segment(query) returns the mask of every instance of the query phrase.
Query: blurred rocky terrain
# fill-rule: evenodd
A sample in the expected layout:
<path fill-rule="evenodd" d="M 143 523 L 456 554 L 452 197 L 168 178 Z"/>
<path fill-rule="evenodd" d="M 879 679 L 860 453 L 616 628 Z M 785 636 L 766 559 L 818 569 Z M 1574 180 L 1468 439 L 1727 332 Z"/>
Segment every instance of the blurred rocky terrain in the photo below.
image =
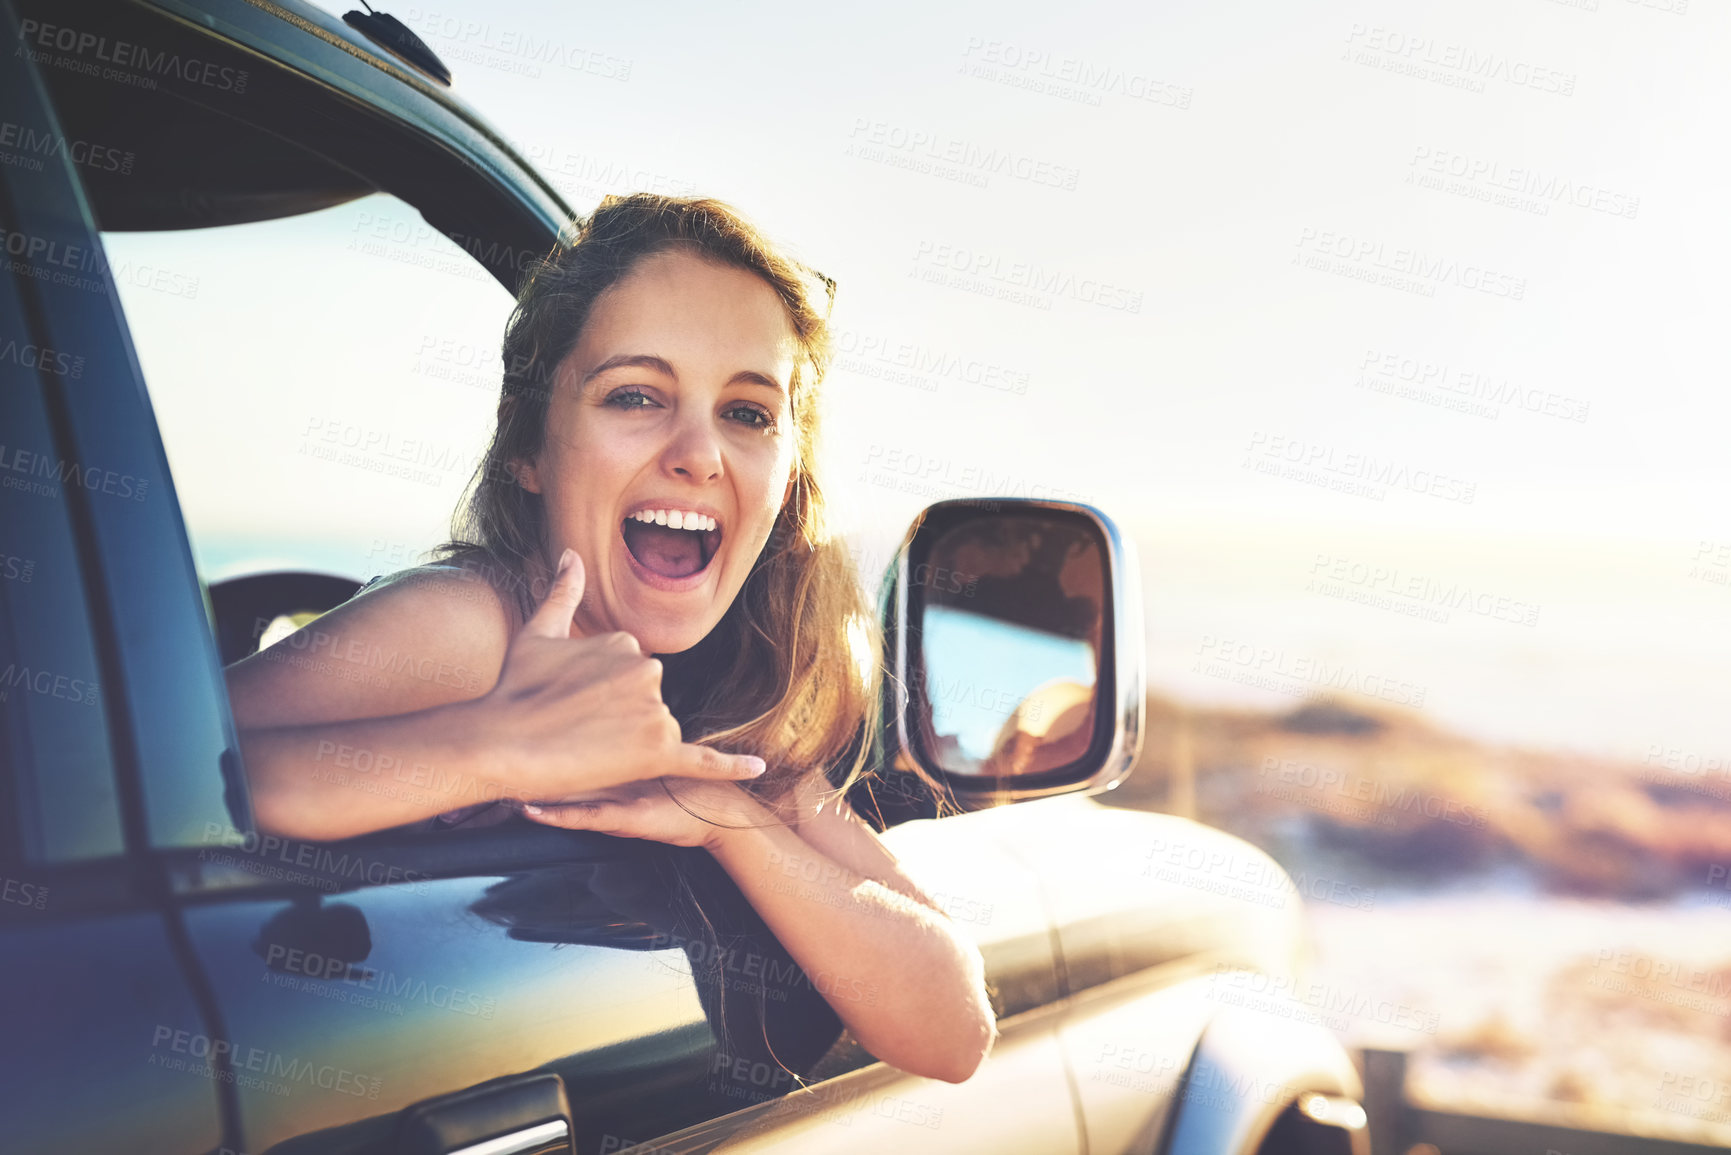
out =
<path fill-rule="evenodd" d="M 1731 777 L 1725 767 L 1668 765 L 1661 750 L 1645 763 L 1499 747 L 1440 730 L 1419 715 L 1354 703 L 1315 700 L 1281 713 L 1193 707 L 1151 697 L 1144 750 L 1131 776 L 1102 800 L 1115 805 L 1187 814 L 1263 847 L 1291 873 L 1305 894 L 1314 958 L 1309 981 L 1334 1005 L 1381 1009 L 1331 1021 L 1350 1046 L 1389 1046 L 1410 1051 L 1409 1096 L 1442 1108 L 1731 1146 Z"/>

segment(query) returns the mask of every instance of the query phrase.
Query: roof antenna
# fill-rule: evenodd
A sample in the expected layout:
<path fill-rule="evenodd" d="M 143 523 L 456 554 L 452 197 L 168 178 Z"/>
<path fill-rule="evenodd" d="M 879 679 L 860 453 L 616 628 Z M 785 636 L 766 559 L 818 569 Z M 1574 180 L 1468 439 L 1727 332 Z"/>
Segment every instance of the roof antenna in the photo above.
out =
<path fill-rule="evenodd" d="M 366 12 L 352 10 L 343 16 L 344 21 L 374 43 L 419 72 L 447 87 L 451 84 L 451 71 L 418 36 L 394 16 L 372 9 L 366 0 L 360 0 Z"/>

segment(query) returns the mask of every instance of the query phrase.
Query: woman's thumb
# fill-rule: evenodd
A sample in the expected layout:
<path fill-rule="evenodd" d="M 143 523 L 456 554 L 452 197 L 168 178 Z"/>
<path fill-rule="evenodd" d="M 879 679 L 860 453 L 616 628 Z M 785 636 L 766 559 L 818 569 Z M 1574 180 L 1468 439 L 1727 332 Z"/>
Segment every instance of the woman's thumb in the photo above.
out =
<path fill-rule="evenodd" d="M 582 560 L 574 549 L 566 549 L 562 555 L 548 596 L 535 613 L 525 624 L 523 633 L 552 638 L 569 638 L 573 615 L 583 596 L 586 575 Z"/>

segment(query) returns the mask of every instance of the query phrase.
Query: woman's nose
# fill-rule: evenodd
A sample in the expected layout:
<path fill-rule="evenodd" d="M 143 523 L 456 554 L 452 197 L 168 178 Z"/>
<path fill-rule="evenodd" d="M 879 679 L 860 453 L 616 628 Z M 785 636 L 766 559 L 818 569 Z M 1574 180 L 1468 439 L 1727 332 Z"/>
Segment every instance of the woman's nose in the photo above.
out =
<path fill-rule="evenodd" d="M 715 430 L 703 418 L 694 416 L 679 422 L 672 439 L 664 451 L 663 463 L 668 472 L 700 482 L 713 480 L 722 474 L 722 461 L 720 444 Z"/>

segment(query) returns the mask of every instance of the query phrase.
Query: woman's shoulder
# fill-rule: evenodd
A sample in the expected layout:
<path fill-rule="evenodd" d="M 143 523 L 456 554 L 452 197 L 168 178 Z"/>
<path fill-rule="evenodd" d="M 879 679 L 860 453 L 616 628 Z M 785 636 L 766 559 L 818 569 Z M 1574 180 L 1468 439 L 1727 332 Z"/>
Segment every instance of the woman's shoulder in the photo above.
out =
<path fill-rule="evenodd" d="M 235 716 L 255 726 L 285 725 L 402 713 L 479 695 L 495 684 L 514 632 L 514 612 L 487 575 L 456 565 L 442 563 L 399 570 L 374 580 L 347 601 L 305 625 L 294 634 L 228 668 L 227 677 Z"/>
<path fill-rule="evenodd" d="M 358 618 L 383 623 L 387 618 L 398 632 L 405 630 L 423 639 L 436 639 L 445 644 L 456 642 L 501 654 L 524 619 L 517 598 L 511 595 L 509 580 L 482 565 L 449 558 L 381 575 L 364 585 L 349 603 Z"/>
<path fill-rule="evenodd" d="M 525 603 L 520 591 L 522 578 L 482 551 L 469 551 L 375 577 L 357 591 L 356 597 L 389 594 L 393 602 L 466 618 L 502 618 L 508 635 L 517 631 L 524 619 Z"/>

